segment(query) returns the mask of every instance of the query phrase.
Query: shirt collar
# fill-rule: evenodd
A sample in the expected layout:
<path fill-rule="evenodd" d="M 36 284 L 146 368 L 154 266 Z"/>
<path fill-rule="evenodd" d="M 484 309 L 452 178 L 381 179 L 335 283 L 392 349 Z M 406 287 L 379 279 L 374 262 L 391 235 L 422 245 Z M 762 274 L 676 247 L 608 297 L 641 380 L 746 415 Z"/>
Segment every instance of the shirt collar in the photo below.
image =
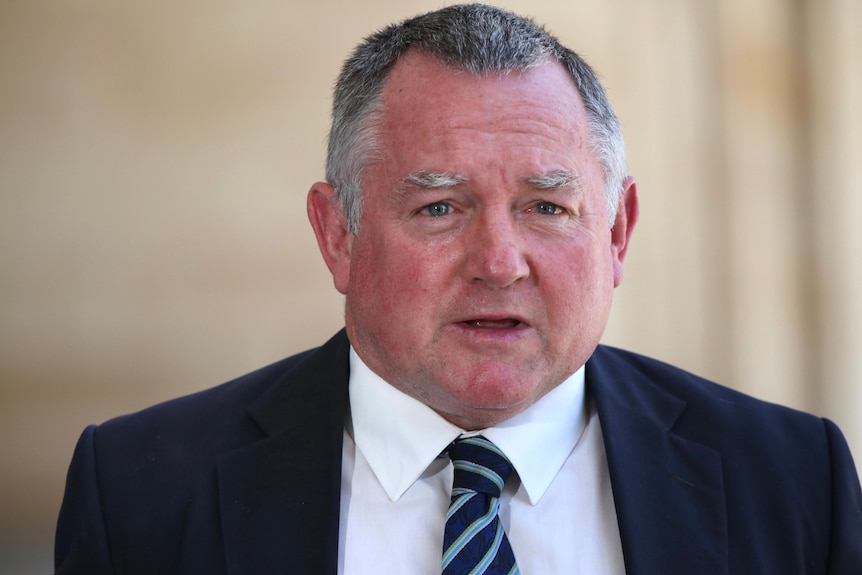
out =
<path fill-rule="evenodd" d="M 462 435 L 483 435 L 498 446 L 511 461 L 532 505 L 539 501 L 580 439 L 587 421 L 583 367 L 524 411 L 494 427 L 469 433 L 450 423 L 426 405 L 395 388 L 368 368 L 351 346 L 349 387 L 353 439 L 391 501 L 397 501 L 453 440 Z"/>

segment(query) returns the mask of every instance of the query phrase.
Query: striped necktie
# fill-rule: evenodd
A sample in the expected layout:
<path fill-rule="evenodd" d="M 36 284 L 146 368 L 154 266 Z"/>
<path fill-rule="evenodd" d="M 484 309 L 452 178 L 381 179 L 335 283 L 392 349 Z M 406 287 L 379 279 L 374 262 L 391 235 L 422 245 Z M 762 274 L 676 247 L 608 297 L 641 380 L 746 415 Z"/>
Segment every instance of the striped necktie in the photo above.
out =
<path fill-rule="evenodd" d="M 454 465 L 454 478 L 450 506 L 446 516 L 443 551 L 442 570 L 443 575 L 512 575 L 519 573 L 511 547 L 498 516 L 499 499 L 504 483 L 513 470 L 511 463 L 495 445 L 482 436 L 457 439 L 448 447 L 448 454 Z"/>

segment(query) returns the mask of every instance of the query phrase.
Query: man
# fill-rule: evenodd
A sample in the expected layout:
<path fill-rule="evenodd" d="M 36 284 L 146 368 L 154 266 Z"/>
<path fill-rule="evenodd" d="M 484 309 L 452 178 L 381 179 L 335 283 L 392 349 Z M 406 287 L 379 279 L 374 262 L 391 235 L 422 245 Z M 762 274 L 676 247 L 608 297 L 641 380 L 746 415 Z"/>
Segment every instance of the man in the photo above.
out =
<path fill-rule="evenodd" d="M 593 72 L 579 57 L 528 21 L 489 6 L 452 6 L 385 29 L 366 40 L 346 63 L 336 87 L 326 180 L 312 186 L 307 200 L 310 220 L 336 288 L 346 296 L 345 330 L 323 345 L 216 388 L 86 429 L 74 454 L 58 528 L 55 563 L 58 573 L 496 573 L 717 574 L 862 573 L 862 495 L 847 445 L 833 423 L 755 400 L 652 360 L 599 345 L 638 212 L 636 184 L 627 174 L 619 125 Z"/>

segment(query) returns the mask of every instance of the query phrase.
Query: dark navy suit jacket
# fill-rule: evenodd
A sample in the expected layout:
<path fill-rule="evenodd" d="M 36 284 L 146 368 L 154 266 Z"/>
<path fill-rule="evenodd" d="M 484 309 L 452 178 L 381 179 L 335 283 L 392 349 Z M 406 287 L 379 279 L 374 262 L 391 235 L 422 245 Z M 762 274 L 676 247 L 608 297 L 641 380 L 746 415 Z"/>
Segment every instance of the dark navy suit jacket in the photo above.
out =
<path fill-rule="evenodd" d="M 56 540 L 56 573 L 81 575 L 126 574 L 336 575 L 343 426 L 348 407 L 348 340 L 342 331 L 321 348 L 299 354 L 223 385 L 87 428 L 79 442 L 71 464 Z M 862 574 L 862 496 L 852 459 L 841 433 L 831 422 L 747 397 L 662 363 L 612 348 L 599 347 L 587 364 L 586 381 L 601 422 L 628 575 L 720 575 Z M 398 545 L 398 533 L 379 534 Z"/>

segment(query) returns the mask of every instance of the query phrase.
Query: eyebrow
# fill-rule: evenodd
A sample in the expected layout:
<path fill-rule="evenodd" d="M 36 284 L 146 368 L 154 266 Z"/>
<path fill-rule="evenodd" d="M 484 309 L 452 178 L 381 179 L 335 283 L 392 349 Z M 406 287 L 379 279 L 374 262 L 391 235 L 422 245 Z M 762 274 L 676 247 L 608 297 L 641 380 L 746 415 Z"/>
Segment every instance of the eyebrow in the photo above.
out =
<path fill-rule="evenodd" d="M 426 189 L 433 189 L 450 188 L 455 187 L 465 182 L 466 178 L 460 174 L 446 173 L 440 173 L 424 171 L 420 171 L 409 175 L 402 180 L 401 188 L 407 187 L 411 184 L 418 187 Z"/>
<path fill-rule="evenodd" d="M 574 188 L 574 191 L 580 193 L 583 189 L 582 183 L 580 178 L 577 174 L 564 170 L 556 170 L 543 175 L 527 178 L 525 179 L 526 183 L 539 190 L 549 190 L 570 187 Z"/>

